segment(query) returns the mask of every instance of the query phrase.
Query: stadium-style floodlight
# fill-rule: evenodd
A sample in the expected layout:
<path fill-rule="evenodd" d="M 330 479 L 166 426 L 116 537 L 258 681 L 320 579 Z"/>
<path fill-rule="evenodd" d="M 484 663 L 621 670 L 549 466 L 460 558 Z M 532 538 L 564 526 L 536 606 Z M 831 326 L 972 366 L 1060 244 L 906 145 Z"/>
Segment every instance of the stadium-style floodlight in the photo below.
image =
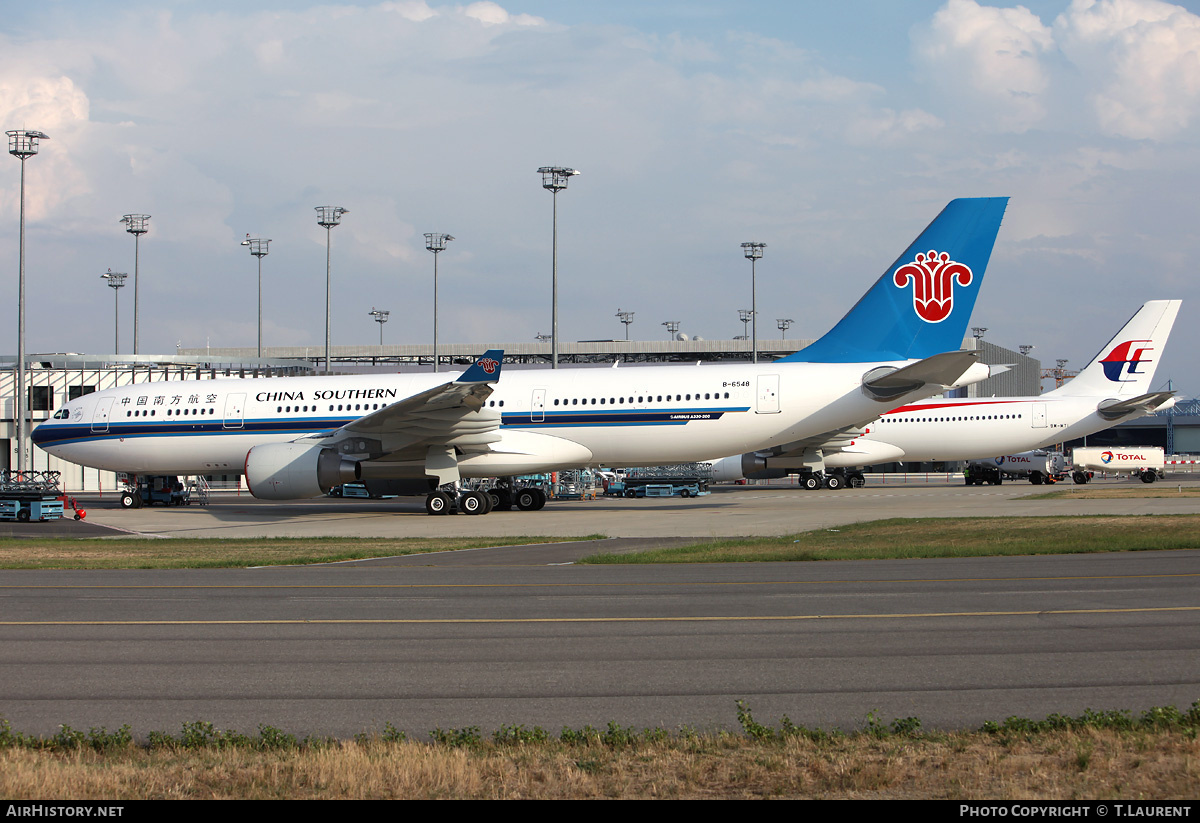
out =
<path fill-rule="evenodd" d="M 383 343 L 383 324 L 386 323 L 389 317 L 390 311 L 386 310 L 378 310 L 373 307 L 369 313 L 379 325 L 380 346 L 382 347 Z"/>
<path fill-rule="evenodd" d="M 739 309 L 738 312 L 740 321 L 743 322 L 744 329 L 743 334 L 739 339 L 746 340 L 750 340 L 748 325 L 750 321 L 754 316 L 754 312 L 749 309 Z"/>
<path fill-rule="evenodd" d="M 38 153 L 38 140 L 50 138 L 44 132 L 19 129 L 6 131 L 9 141 L 9 153 L 21 160 L 19 224 L 19 273 L 17 383 L 16 387 L 17 399 L 16 434 L 18 453 L 18 471 L 24 472 L 26 468 L 27 400 L 25 385 L 25 302 L 25 160 Z"/>
<path fill-rule="evenodd" d="M 331 303 L 331 230 L 340 224 L 342 214 L 348 213 L 347 209 L 337 206 L 320 206 L 314 208 L 318 215 L 318 224 L 327 230 L 327 271 L 326 294 L 325 363 L 325 373 L 329 374 L 331 369 L 330 356 L 330 325 Z"/>
<path fill-rule="evenodd" d="M 777 326 L 781 331 L 781 340 L 785 339 L 786 335 L 786 330 L 792 326 L 794 322 L 791 318 L 787 319 L 777 319 Z"/>
<path fill-rule="evenodd" d="M 262 310 L 263 306 L 262 291 L 262 260 L 269 252 L 270 239 L 262 238 L 251 238 L 248 233 L 240 245 L 248 247 L 251 254 L 257 258 L 258 264 L 258 328 L 257 355 L 260 359 L 263 355 L 262 346 Z"/>
<path fill-rule="evenodd" d="M 113 272 L 110 267 L 105 274 L 100 275 L 114 291 L 114 354 L 119 354 L 119 289 L 125 285 L 125 281 L 127 277 L 126 273 Z"/>
<path fill-rule="evenodd" d="M 452 235 L 441 233 L 425 233 L 426 249 L 434 255 L 433 321 L 433 360 L 435 373 L 439 371 L 438 328 L 438 254 L 446 249 L 446 243 L 455 239 Z"/>
<path fill-rule="evenodd" d="M 666 321 L 660 324 L 668 328 L 669 339 L 674 340 L 676 334 L 679 330 L 680 326 L 680 321 Z"/>
<path fill-rule="evenodd" d="M 629 341 L 629 325 L 632 323 L 635 312 L 631 311 L 622 311 L 619 308 L 615 316 L 619 318 L 619 321 L 625 325 L 625 340 Z"/>
<path fill-rule="evenodd" d="M 569 177 L 581 174 L 578 170 L 562 167 L 548 166 L 537 169 L 542 176 L 542 186 L 553 193 L 553 247 L 552 270 L 552 368 L 558 368 L 558 308 L 557 267 L 558 253 L 557 230 L 557 193 L 567 188 Z"/>
<path fill-rule="evenodd" d="M 1020 352 L 1023 356 L 1028 356 L 1030 351 L 1031 351 L 1036 347 L 1031 344 L 1023 344 L 1019 346 Z"/>
<path fill-rule="evenodd" d="M 987 330 L 987 327 L 972 327 L 972 331 L 973 337 L 977 340 L 982 340 Z"/>
<path fill-rule="evenodd" d="M 126 231 L 134 235 L 135 239 L 134 305 L 134 321 L 133 352 L 136 356 L 140 351 L 139 322 L 139 270 L 140 248 L 140 236 L 148 232 L 146 224 L 151 215 L 143 214 L 126 214 L 118 221 L 126 224 Z"/>
<path fill-rule="evenodd" d="M 540 333 L 535 335 L 535 339 L 541 342 L 545 342 L 552 339 L 552 335 Z"/>
<path fill-rule="evenodd" d="M 751 309 L 752 345 L 752 362 L 757 363 L 758 358 L 757 341 L 756 281 L 756 261 L 762 257 L 766 244 L 761 242 L 752 241 L 741 243 L 745 258 L 750 260 L 752 264 L 752 305 Z"/>

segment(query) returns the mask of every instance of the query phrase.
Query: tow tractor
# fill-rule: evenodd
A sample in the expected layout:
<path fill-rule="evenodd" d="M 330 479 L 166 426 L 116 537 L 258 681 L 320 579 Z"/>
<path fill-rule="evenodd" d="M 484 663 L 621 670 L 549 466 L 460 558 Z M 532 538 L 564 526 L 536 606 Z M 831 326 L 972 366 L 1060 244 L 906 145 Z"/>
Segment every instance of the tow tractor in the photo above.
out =
<path fill-rule="evenodd" d="M 156 504 L 171 506 L 189 505 L 191 501 L 191 494 L 177 476 L 130 476 L 121 479 L 126 487 L 121 491 L 120 506 L 125 509 L 139 508 Z"/>

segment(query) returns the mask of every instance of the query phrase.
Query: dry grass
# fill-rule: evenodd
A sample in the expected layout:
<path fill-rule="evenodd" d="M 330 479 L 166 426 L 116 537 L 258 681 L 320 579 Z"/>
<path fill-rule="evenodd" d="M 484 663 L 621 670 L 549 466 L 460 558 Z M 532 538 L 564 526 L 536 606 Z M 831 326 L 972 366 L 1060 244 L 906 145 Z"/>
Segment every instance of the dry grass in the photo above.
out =
<path fill-rule="evenodd" d="M 933 557 L 956 557 L 1185 549 L 1200 547 L 1200 515 L 1137 515 L 1111 516 L 947 518 L 899 518 L 852 524 L 779 537 L 710 541 L 689 546 L 627 554 L 600 554 L 581 559 L 580 563 L 664 563 L 878 559 Z"/>
<path fill-rule="evenodd" d="M 1108 499 L 1193 498 L 1200 497 L 1200 486 L 1191 482 L 1187 485 L 1166 481 L 1150 484 L 1144 484 L 1137 486 L 1116 486 L 1110 487 L 1091 485 L 1075 485 L 1045 493 L 1016 498 L 1022 500 L 1079 499 Z"/>
<path fill-rule="evenodd" d="M 534 536 L 496 538 L 251 538 L 241 539 L 185 538 L 153 539 L 137 538 L 0 540 L 0 568 L 17 569 L 194 568 L 211 568 L 306 564 L 497 546 L 547 543 L 593 539 Z"/>
<path fill-rule="evenodd" d="M 1079 799 L 1196 799 L 1200 794 L 1200 744 L 1194 735 L 1171 732 L 1124 732 L 1083 730 L 1008 737 L 975 733 L 877 739 L 867 735 L 816 740 L 799 737 L 763 742 L 732 735 L 703 736 L 614 748 L 598 744 L 540 743 L 456 748 L 426 743 L 349 742 L 322 748 L 260 752 L 244 749 L 175 750 L 130 748 L 101 755 L 90 750 L 59 753 L 18 748 L 0 751 L 0 795 L 10 799 L 290 799 L 429 798 L 455 799 L 676 798 L 802 798 Z"/>

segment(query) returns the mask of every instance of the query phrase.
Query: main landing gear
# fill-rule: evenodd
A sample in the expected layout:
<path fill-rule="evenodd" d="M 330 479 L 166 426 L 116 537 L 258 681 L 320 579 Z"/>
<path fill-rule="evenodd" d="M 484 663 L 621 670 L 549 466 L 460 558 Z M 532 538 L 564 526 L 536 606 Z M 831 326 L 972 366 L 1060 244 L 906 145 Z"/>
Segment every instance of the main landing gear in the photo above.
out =
<path fill-rule="evenodd" d="M 547 499 L 545 494 L 541 489 L 534 487 L 519 488 L 515 490 L 507 486 L 499 485 L 491 489 L 464 491 L 451 486 L 444 487 L 429 494 L 426 499 L 426 510 L 429 515 L 445 515 L 455 513 L 470 515 L 487 514 L 495 509 L 510 510 L 514 504 L 520 511 L 535 511 L 544 507 Z"/>

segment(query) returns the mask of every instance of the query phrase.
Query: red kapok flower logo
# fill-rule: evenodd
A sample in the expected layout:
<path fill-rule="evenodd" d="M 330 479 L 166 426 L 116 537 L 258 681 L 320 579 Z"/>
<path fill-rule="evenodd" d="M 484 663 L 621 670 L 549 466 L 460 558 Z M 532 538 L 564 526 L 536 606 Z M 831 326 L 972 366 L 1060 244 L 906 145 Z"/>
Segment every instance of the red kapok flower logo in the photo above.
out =
<path fill-rule="evenodd" d="M 972 283 L 973 275 L 968 266 L 950 260 L 948 253 L 939 253 L 932 250 L 927 253 L 918 253 L 914 262 L 906 264 L 897 269 L 894 275 L 894 284 L 900 288 L 905 288 L 911 278 L 913 285 L 913 298 L 914 310 L 921 319 L 930 323 L 938 323 L 948 317 L 953 309 L 953 286 L 955 282 L 964 287 Z"/>

